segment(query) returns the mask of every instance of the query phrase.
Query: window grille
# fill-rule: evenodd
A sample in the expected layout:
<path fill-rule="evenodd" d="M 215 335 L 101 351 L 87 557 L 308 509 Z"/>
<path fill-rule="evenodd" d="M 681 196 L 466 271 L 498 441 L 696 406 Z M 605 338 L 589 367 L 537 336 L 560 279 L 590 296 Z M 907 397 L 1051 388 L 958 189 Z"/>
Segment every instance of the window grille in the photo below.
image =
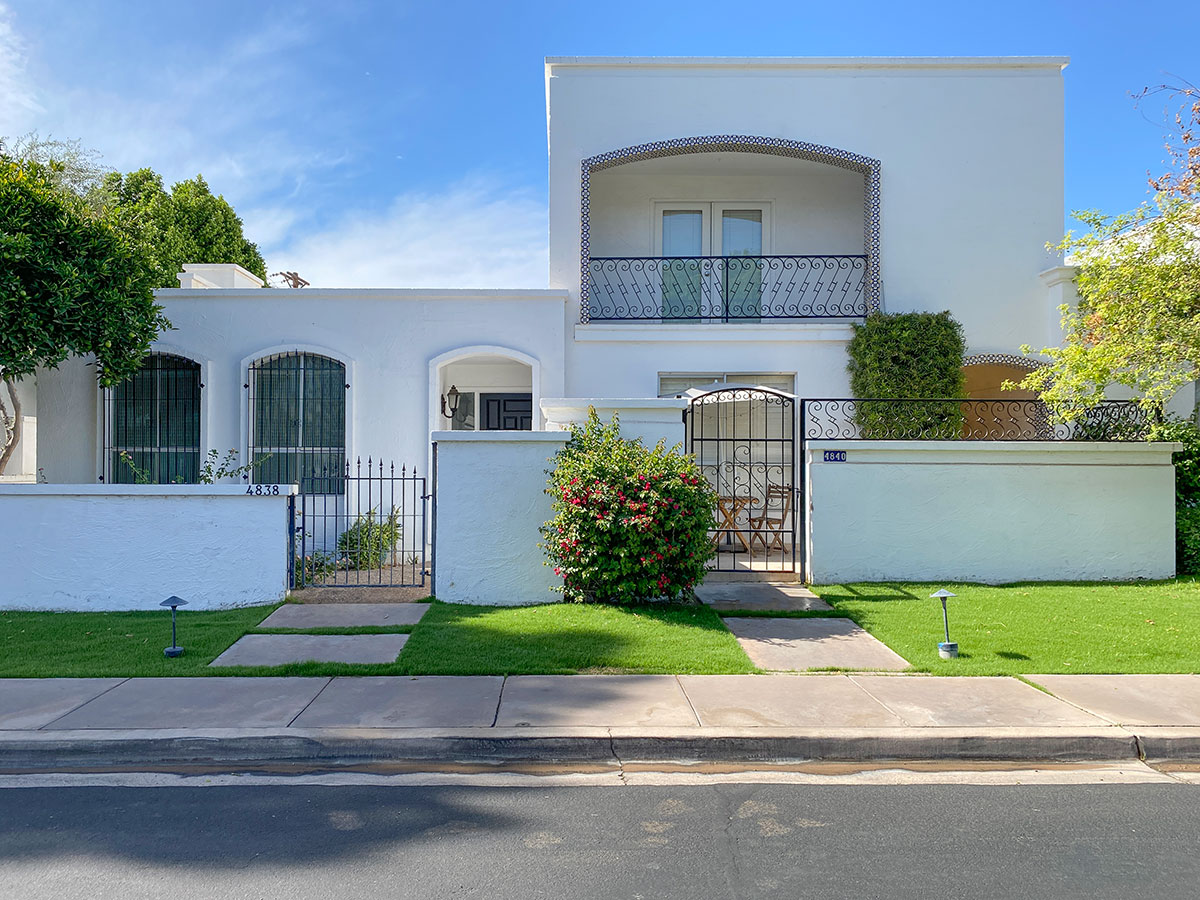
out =
<path fill-rule="evenodd" d="M 249 424 L 251 479 L 260 484 L 297 484 L 304 493 L 331 494 L 342 492 L 346 462 L 346 396 L 348 387 L 344 363 L 321 355 L 301 352 L 287 352 L 259 359 L 250 365 L 246 388 L 249 392 Z"/>
<path fill-rule="evenodd" d="M 190 359 L 167 353 L 150 353 L 137 373 L 104 392 L 104 441 L 102 482 L 118 484 L 137 483 L 143 474 L 152 483 L 196 483 L 200 462 L 200 365 Z"/>

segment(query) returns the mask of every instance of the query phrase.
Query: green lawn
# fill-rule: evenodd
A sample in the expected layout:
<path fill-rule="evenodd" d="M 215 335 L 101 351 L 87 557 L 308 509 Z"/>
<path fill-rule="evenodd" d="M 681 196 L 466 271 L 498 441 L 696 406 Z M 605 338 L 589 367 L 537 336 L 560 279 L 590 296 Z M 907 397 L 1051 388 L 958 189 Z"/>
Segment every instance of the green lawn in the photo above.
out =
<path fill-rule="evenodd" d="M 677 606 L 635 610 L 601 606 L 562 604 L 515 608 L 465 607 L 435 602 L 420 624 L 415 627 L 320 629 L 305 633 L 374 633 L 411 631 L 413 635 L 396 663 L 365 665 L 305 663 L 274 667 L 208 667 L 208 663 L 247 632 L 296 633 L 295 629 L 268 631 L 256 628 L 278 605 L 212 612 L 179 611 L 179 642 L 185 649 L 184 656 L 168 661 L 161 652 L 170 642 L 170 615 L 158 611 L 96 613 L 0 612 L 0 677 L 60 677 L 290 675 L 531 674 L 590 672 L 699 673 L 750 673 L 756 670 L 717 615 L 704 606 Z"/>
<path fill-rule="evenodd" d="M 1039 583 L 992 587 L 970 584 L 859 584 L 812 587 L 814 591 L 833 606 L 836 614 L 848 615 L 908 660 L 915 670 L 943 674 L 990 675 L 1078 673 L 1200 673 L 1200 583 L 1190 578 L 1163 582 L 1071 584 Z M 939 659 L 936 645 L 942 638 L 941 603 L 927 596 L 942 586 L 959 595 L 949 601 L 950 635 L 960 646 L 960 658 L 949 662 Z"/>
<path fill-rule="evenodd" d="M 711 608 L 696 605 L 630 608 L 565 603 L 513 608 L 463 606 L 435 603 L 412 635 L 397 664 L 401 672 L 412 674 L 456 674 L 686 673 L 691 674 L 751 673 L 757 670 Z"/>
<path fill-rule="evenodd" d="M 99 677 L 215 674 L 205 668 L 214 658 L 278 607 L 274 605 L 217 611 L 178 611 L 178 640 L 185 649 L 184 655 L 174 660 L 163 657 L 163 648 L 170 644 L 170 614 L 168 610 L 125 612 L 68 613 L 0 611 L 0 677 Z"/>

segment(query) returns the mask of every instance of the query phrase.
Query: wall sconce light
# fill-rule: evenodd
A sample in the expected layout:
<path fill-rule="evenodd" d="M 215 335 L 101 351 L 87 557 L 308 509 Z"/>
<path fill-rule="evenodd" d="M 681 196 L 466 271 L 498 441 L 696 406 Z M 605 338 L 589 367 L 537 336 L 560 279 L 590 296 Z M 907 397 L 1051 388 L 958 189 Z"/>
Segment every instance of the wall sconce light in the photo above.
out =
<path fill-rule="evenodd" d="M 176 611 L 178 606 L 187 605 L 187 601 L 182 599 L 177 596 L 172 596 L 158 604 L 163 607 L 170 607 L 172 614 L 172 645 L 164 650 L 164 656 L 171 658 L 179 657 L 183 652 L 183 648 L 178 646 L 176 636 Z"/>
<path fill-rule="evenodd" d="M 939 656 L 944 659 L 958 658 L 958 642 L 951 642 L 948 629 L 947 598 L 957 596 L 945 589 L 941 589 L 929 596 L 933 598 L 940 599 L 943 611 L 945 641 L 938 644 Z"/>
<path fill-rule="evenodd" d="M 452 384 L 447 394 L 441 395 L 441 411 L 443 416 L 449 419 L 453 419 L 458 410 L 460 401 L 460 393 L 455 385 Z"/>

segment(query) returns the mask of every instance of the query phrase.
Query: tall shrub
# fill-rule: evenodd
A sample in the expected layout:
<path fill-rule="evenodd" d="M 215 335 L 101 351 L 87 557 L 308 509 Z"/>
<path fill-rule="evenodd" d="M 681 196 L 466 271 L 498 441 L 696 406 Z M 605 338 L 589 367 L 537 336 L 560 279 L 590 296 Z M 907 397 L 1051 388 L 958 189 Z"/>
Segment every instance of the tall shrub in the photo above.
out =
<path fill-rule="evenodd" d="M 564 579 L 562 591 L 567 600 L 614 603 L 691 599 L 693 588 L 703 579 L 706 561 L 715 553 L 709 530 L 714 524 L 717 497 L 692 458 L 662 444 L 648 450 L 640 441 L 622 439 L 616 415 L 610 424 L 602 424 L 593 409 L 585 423 L 572 429 L 572 437 L 555 458 L 546 490 L 553 498 L 554 517 L 540 528 L 549 565 Z"/>
<path fill-rule="evenodd" d="M 1183 450 L 1173 454 L 1176 506 L 1176 566 L 1178 574 L 1200 574 L 1200 430 L 1194 422 L 1183 420 L 1171 420 L 1153 426 L 1148 436 L 1151 441 L 1176 441 L 1183 444 Z"/>
<path fill-rule="evenodd" d="M 848 347 L 851 389 L 856 398 L 957 399 L 966 396 L 962 363 L 966 347 L 962 326 L 947 311 L 938 313 L 877 313 L 854 325 L 854 335 Z M 927 438 L 955 439 L 961 436 L 964 418 L 962 406 L 956 403 L 912 403 L 860 402 L 855 404 L 855 420 L 863 437 L 886 439 Z"/>

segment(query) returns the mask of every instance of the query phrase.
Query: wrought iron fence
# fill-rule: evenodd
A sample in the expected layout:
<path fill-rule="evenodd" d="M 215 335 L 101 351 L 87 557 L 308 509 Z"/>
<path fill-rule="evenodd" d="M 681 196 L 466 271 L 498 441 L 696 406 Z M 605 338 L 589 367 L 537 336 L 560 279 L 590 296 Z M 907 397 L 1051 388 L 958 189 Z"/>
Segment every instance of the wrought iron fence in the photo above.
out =
<path fill-rule="evenodd" d="M 866 255 L 773 255 L 767 256 L 655 257 L 592 257 L 589 269 L 590 321 L 652 320 L 657 321 L 759 321 L 765 319 L 798 319 L 864 317 L 867 311 L 865 291 Z"/>
<path fill-rule="evenodd" d="M 1126 401 L 1105 401 L 1067 422 L 1048 405 L 1038 400 L 1011 399 L 811 399 L 803 400 L 801 434 L 805 440 L 833 439 L 848 440 L 1075 441 L 1144 441 L 1153 419 L 1138 403 Z"/>
<path fill-rule="evenodd" d="M 426 478 L 404 467 L 396 474 L 394 465 L 368 459 L 364 465 L 360 459 L 352 466 L 347 462 L 344 472 L 321 469 L 303 473 L 294 508 L 292 528 L 292 587 L 424 587 L 427 567 L 425 514 L 427 505 Z"/>

